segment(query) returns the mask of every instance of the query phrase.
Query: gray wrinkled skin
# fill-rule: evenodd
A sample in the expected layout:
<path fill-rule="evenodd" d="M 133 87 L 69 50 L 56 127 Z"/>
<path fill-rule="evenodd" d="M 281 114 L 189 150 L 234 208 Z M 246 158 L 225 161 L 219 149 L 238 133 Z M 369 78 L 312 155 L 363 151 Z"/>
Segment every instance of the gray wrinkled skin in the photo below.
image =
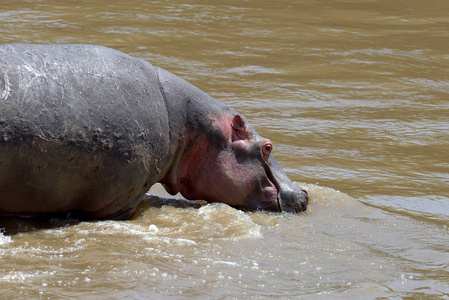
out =
<path fill-rule="evenodd" d="M 209 127 L 207 115 L 236 114 L 223 104 L 176 76 L 147 62 L 105 47 L 86 45 L 35 45 L 7 44 L 0 46 L 0 214 L 29 216 L 58 213 L 73 212 L 84 218 L 98 218 L 125 219 L 131 217 L 140 201 L 151 186 L 162 180 L 179 158 L 188 151 L 189 144 L 185 136 L 197 137 Z M 285 195 L 294 199 L 278 205 L 286 211 L 298 212 L 306 209 L 307 195 L 292 184 L 275 160 L 270 157 L 273 175 L 279 172 L 278 183 Z"/>

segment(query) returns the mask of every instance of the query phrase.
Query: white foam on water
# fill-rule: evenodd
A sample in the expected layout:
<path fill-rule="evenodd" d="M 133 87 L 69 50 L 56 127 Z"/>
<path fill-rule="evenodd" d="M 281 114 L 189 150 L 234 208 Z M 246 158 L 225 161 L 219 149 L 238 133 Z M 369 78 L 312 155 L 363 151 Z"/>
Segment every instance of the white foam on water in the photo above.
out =
<path fill-rule="evenodd" d="M 135 224 L 135 223 L 124 221 L 102 221 L 97 223 L 98 227 L 101 231 L 101 233 L 106 235 L 119 233 L 123 235 L 144 236 L 151 234 L 155 234 L 158 232 L 158 228 L 154 224 L 146 225 Z"/>
<path fill-rule="evenodd" d="M 35 274 L 31 273 L 27 273 L 15 271 L 11 271 L 10 273 L 1 277 L 0 276 L 0 281 L 3 282 L 20 283 L 25 281 L 26 280 L 35 276 Z"/>
<path fill-rule="evenodd" d="M 6 236 L 0 233 L 0 246 L 6 245 L 12 242 L 12 240 L 10 236 Z"/>
<path fill-rule="evenodd" d="M 201 219 L 209 225 L 211 230 L 222 233 L 222 237 L 226 239 L 236 240 L 243 239 L 256 239 L 262 237 L 261 225 L 255 223 L 249 214 L 231 207 L 225 204 L 218 203 L 201 207 L 198 211 L 198 218 Z"/>

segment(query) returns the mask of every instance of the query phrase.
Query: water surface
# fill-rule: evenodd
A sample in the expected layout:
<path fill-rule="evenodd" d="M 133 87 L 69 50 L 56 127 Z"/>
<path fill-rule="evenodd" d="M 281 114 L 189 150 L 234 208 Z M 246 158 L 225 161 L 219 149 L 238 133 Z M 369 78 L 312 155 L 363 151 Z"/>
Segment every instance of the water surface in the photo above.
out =
<path fill-rule="evenodd" d="M 275 146 L 274 155 L 297 184 L 308 189 L 312 199 L 309 210 L 302 215 L 246 213 L 218 204 L 197 208 L 159 207 L 144 203 L 135 219 L 124 222 L 109 221 L 87 222 L 52 220 L 41 221 L 1 219 L 6 234 L 0 237 L 0 287 L 5 298 L 129 298 L 134 299 L 165 298 L 258 299 L 262 298 L 352 299 L 387 298 L 449 298 L 449 239 L 447 225 L 449 218 L 449 164 L 448 160 L 449 72 L 447 1 L 326 0 L 304 1 L 189 1 L 34 1 L 2 0 L 0 7 L 0 42 L 55 43 L 85 43 L 105 45 L 147 60 L 186 79 L 246 116 L 260 134 L 272 140 Z M 159 188 L 154 193 L 163 196 Z"/>

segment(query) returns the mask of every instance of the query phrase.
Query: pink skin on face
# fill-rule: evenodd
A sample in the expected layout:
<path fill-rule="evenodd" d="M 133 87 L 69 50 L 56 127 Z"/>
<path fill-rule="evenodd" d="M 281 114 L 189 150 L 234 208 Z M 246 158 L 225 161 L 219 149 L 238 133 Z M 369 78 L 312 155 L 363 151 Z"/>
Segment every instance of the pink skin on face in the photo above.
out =
<path fill-rule="evenodd" d="M 210 202 L 223 202 L 238 208 L 252 210 L 260 209 L 271 210 L 279 210 L 277 199 L 278 189 L 268 167 L 268 160 L 273 147 L 269 139 L 257 139 L 246 124 L 240 115 L 233 116 L 225 115 L 220 118 L 214 118 L 212 125 L 219 129 L 225 138 L 222 147 L 218 148 L 208 142 L 207 138 L 190 153 L 185 175 L 182 180 L 182 185 L 180 191 L 183 196 L 189 199 L 204 199 Z"/>

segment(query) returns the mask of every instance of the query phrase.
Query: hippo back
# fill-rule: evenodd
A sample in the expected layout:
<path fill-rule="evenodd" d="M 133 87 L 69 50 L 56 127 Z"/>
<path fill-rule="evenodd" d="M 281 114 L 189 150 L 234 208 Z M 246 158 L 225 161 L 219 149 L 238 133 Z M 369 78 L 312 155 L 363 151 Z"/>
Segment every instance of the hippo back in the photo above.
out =
<path fill-rule="evenodd" d="M 159 88 L 156 74 L 152 65 L 144 61 L 105 47 L 84 45 L 13 45 L 0 45 L 0 213 L 30 215 L 66 211 L 81 211 L 91 217 L 99 218 L 126 215 L 127 207 L 134 206 L 150 186 L 158 181 L 167 164 L 167 150 L 169 146 L 167 111 Z"/>

